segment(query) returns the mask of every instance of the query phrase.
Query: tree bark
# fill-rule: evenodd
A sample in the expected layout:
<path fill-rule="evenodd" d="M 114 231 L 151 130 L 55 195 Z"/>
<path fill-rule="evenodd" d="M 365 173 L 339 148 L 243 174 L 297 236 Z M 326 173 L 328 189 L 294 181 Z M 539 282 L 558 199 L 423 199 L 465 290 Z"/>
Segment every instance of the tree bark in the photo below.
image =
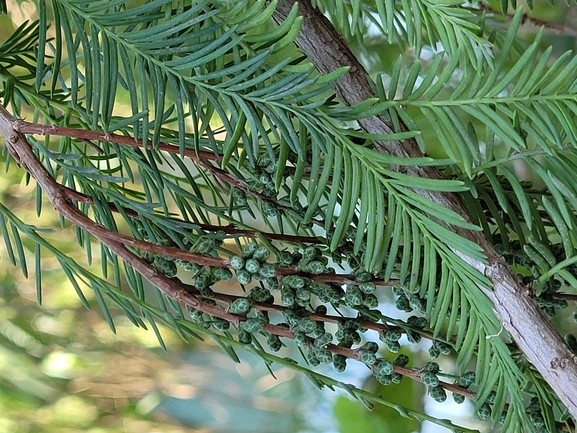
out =
<path fill-rule="evenodd" d="M 529 289 L 523 285 L 516 275 L 481 232 L 450 226 L 451 230 L 463 237 L 474 242 L 480 246 L 488 260 L 486 264 L 459 254 L 464 261 L 488 277 L 494 283 L 492 288 L 480 288 L 493 304 L 495 314 L 528 359 L 537 369 L 566 406 L 573 417 L 577 420 L 577 357 L 569 350 L 564 341 L 534 300 Z M 328 73 L 344 66 L 350 67 L 348 73 L 338 80 L 334 89 L 338 97 L 347 105 L 353 105 L 375 96 L 370 84 L 371 80 L 363 66 L 356 59 L 339 33 L 329 21 L 307 1 L 298 2 L 299 13 L 303 16 L 303 26 L 296 43 L 321 73 Z M 399 157 L 424 157 L 415 140 L 375 142 L 377 150 Z M 471 222 L 471 218 L 457 195 L 426 190 L 417 190 L 419 194 L 455 212 Z M 358 121 L 366 132 L 379 134 L 396 132 L 380 117 L 374 116 Z M 404 172 L 415 176 L 439 179 L 443 176 L 433 167 L 403 167 Z M 279 0 L 274 17 L 277 22 L 283 22 L 297 0 Z"/>

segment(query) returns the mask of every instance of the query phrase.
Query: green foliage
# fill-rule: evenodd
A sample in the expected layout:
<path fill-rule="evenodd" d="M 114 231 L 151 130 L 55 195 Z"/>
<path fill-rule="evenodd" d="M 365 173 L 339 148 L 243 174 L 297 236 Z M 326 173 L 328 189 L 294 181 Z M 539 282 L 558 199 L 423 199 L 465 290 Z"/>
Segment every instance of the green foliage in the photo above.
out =
<path fill-rule="evenodd" d="M 136 327 L 151 327 L 164 347 L 157 320 L 187 339 L 208 333 L 235 362 L 237 347 L 303 372 L 317 385 L 342 388 L 367 405 L 382 403 L 413 419 L 454 426 L 314 372 L 315 365 L 332 363 L 339 373 L 353 360 L 363 362 L 381 385 L 398 384 L 405 374 L 424 382 L 431 397 L 440 403 L 448 398 L 443 384 L 455 382 L 464 394 L 476 393 L 475 409 L 481 418 L 503 423 L 505 431 L 552 431 L 563 410 L 562 404 L 504 337 L 490 302 L 478 287 L 490 289 L 491 281 L 463 260 L 463 256 L 486 263 L 481 247 L 447 227 L 481 231 L 532 290 L 544 312 L 552 316 L 569 304 L 557 296 L 560 290 L 577 286 L 576 229 L 577 201 L 576 58 L 568 52 L 556 58 L 551 47 L 543 49 L 543 29 L 527 45 L 519 41 L 518 32 L 524 17 L 521 8 L 511 17 L 508 32 L 498 31 L 482 12 L 453 1 L 317 2 L 349 37 L 371 23 L 392 43 L 421 52 L 425 44 L 445 49 L 405 69 L 402 58 L 376 77 L 376 99 L 348 108 L 335 101 L 332 86 L 347 70 L 343 69 L 322 76 L 293 45 L 303 23 L 295 6 L 281 26 L 271 23 L 277 2 L 251 1 L 99 1 L 87 3 L 58 0 L 38 3 L 39 21 L 21 25 L 0 48 L 2 98 L 19 117 L 70 129 L 74 132 L 26 136 L 48 173 L 72 194 L 75 206 L 111 233 L 101 244 L 102 275 L 89 271 L 41 237 L 41 229 L 25 223 L 7 206 L 0 202 L 0 224 L 8 260 L 29 275 L 28 256 L 34 252 L 38 299 L 42 299 L 42 250 L 55 255 L 84 305 L 89 305 L 82 291 L 90 287 L 111 329 L 116 329 L 110 307 L 119 308 Z M 430 338 L 429 357 L 455 356 L 459 370 L 476 369 L 448 380 L 435 361 L 406 370 L 410 358 L 399 354 L 403 334 L 412 345 Z M 400 158 L 377 151 L 373 141 L 412 140 L 435 157 Z M 429 192 L 460 193 L 473 222 L 426 197 Z M 371 135 L 356 129 L 357 121 L 379 113 L 400 133 Z M 155 300 L 145 294 L 142 276 L 154 274 L 179 287 L 178 297 L 157 289 Z M 134 240 L 126 246 L 135 260 L 122 264 L 109 246 L 113 235 L 129 233 Z M 411 314 L 407 320 L 382 315 L 379 295 L 392 286 L 397 309 Z M 77 240 L 91 263 L 93 236 L 87 227 L 77 227 Z M 291 338 L 303 355 L 301 362 L 274 356 Z M 442 171 L 443 180 L 412 176 L 412 168 L 433 166 Z M 382 346 L 361 336 L 367 329 L 378 330 Z M 532 174 L 531 181 L 517 178 L 520 167 Z M 104 132 L 100 137 L 82 135 L 82 131 Z M 227 280 L 241 287 L 232 295 Z M 36 211 L 43 211 L 40 193 Z M 526 397 L 535 398 L 528 411 Z"/>
<path fill-rule="evenodd" d="M 333 408 L 334 414 L 339 423 L 339 431 L 343 433 L 352 433 L 360 430 L 373 433 L 384 431 L 383 428 L 386 428 L 386 422 L 380 422 L 374 419 L 370 419 L 364 416 L 365 408 L 346 398 L 347 397 L 340 396 Z"/>
<path fill-rule="evenodd" d="M 317 4 L 330 13 L 332 19 L 348 35 L 355 35 L 370 22 L 391 42 L 414 47 L 417 54 L 425 44 L 432 46 L 441 43 L 452 57 L 457 55 L 459 49 L 465 51 L 471 65 L 479 67 L 484 63 L 492 63 L 492 43 L 480 35 L 482 32 L 478 16 L 471 11 L 464 8 L 454 7 L 461 4 L 452 0 L 435 1 L 427 0 L 407 0 L 399 2 L 393 0 L 377 1 L 369 1 L 353 0 L 347 3 L 336 0 L 315 0 Z M 374 15 L 376 11 L 378 18 Z"/>

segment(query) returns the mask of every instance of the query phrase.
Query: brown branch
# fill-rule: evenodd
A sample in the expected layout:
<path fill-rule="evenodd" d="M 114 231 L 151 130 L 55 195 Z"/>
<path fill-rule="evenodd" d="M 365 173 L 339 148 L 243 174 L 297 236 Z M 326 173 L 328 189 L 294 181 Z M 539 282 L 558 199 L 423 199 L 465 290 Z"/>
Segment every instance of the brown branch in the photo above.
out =
<path fill-rule="evenodd" d="M 225 267 L 230 267 L 230 260 L 206 255 L 185 250 L 179 248 L 155 244 L 111 231 L 93 222 L 72 203 L 72 199 L 87 203 L 95 204 L 92 198 L 59 184 L 35 158 L 32 163 L 28 163 L 29 157 L 27 152 L 18 152 L 23 146 L 31 153 L 30 147 L 23 134 L 17 128 L 24 129 L 32 133 L 39 133 L 34 131 L 52 131 L 55 127 L 27 123 L 17 119 L 8 113 L 4 107 L 0 105 L 0 132 L 4 137 L 9 151 L 18 162 L 22 166 L 37 180 L 43 189 L 46 184 L 50 190 L 45 192 L 56 210 L 80 227 L 86 230 L 106 244 L 106 240 L 147 252 L 162 255 L 193 262 L 204 266 Z M 299 275 L 315 281 L 339 284 L 358 285 L 353 274 L 312 274 L 300 271 L 296 268 L 276 268 L 277 276 Z M 57 129 L 62 133 L 75 138 L 94 139 L 109 141 L 119 140 L 134 143 L 132 138 L 111 134 L 67 128 Z M 374 283 L 381 286 L 391 286 L 399 284 L 397 280 L 386 281 L 374 279 Z M 29 165 L 36 169 L 36 173 L 32 173 L 29 169 Z M 94 227 L 98 227 L 98 235 L 93 233 Z M 27 156 L 26 160 L 22 157 L 21 153 Z M 43 175 L 40 179 L 34 174 Z M 110 204 L 113 209 L 116 205 Z"/>
<path fill-rule="evenodd" d="M 348 348 L 332 344 L 328 344 L 326 348 L 335 354 L 338 354 L 357 361 L 362 362 L 355 349 Z M 476 394 L 468 389 L 457 385 L 444 382 L 440 382 L 439 385 L 445 389 L 452 392 L 463 395 L 471 400 L 475 400 Z M 419 369 L 412 369 L 399 366 L 394 366 L 394 372 L 395 372 L 411 379 L 423 383 Z M 292 332 L 286 328 L 273 325 L 266 325 L 264 329 L 266 331 L 282 337 L 293 338 L 294 336 Z"/>
<path fill-rule="evenodd" d="M 199 296 L 193 293 L 198 291 L 176 279 L 169 278 L 129 250 L 125 245 L 161 254 L 168 254 L 186 260 L 190 257 L 205 262 L 209 265 L 214 261 L 214 266 L 221 266 L 229 261 L 180 250 L 176 248 L 159 246 L 131 238 L 109 230 L 93 221 L 77 208 L 70 198 L 71 190 L 60 185 L 49 173 L 36 157 L 23 134 L 16 131 L 14 127 L 17 120 L 0 105 L 0 133 L 4 138 L 9 151 L 19 163 L 39 184 L 57 212 L 79 227 L 85 229 L 154 285 L 163 293 L 181 304 L 227 321 L 237 327 L 246 318 L 230 313 L 225 309 L 202 301 Z M 294 339 L 294 334 L 285 326 L 266 324 L 263 331 L 279 336 Z M 360 360 L 355 349 L 328 344 L 327 348 L 333 353 L 342 355 L 350 359 Z M 476 395 L 469 390 L 453 384 L 441 383 L 440 385 L 448 390 L 464 395 L 472 400 Z M 419 371 L 396 366 L 393 371 L 417 381 L 422 381 Z M 310 318 L 334 322 L 341 322 L 343 318 L 335 318 L 313 314 Z M 232 297 L 228 295 L 216 294 L 213 299 L 230 302 Z M 338 276 L 341 282 L 356 283 L 349 276 Z M 374 329 L 376 324 L 367 323 L 367 327 Z M 331 276 L 325 276 L 324 281 L 331 281 Z M 382 329 L 389 329 L 385 324 Z M 263 306 L 261 310 L 268 311 Z"/>
<path fill-rule="evenodd" d="M 332 344 L 328 344 L 326 348 L 335 354 L 338 354 L 357 361 L 362 362 L 355 349 L 345 347 Z M 476 399 L 476 394 L 470 390 L 457 385 L 444 382 L 440 382 L 439 385 L 445 389 L 454 393 L 460 394 L 472 400 Z M 266 324 L 263 329 L 266 332 L 282 337 L 293 339 L 295 334 L 284 326 Z M 397 373 L 419 382 L 423 382 L 419 369 L 412 369 L 399 366 L 394 366 L 394 371 Z M 311 338 L 309 342 L 313 343 Z"/>
<path fill-rule="evenodd" d="M 328 343 L 327 347 L 332 353 L 342 355 L 348 358 L 362 362 L 357 354 L 355 349 L 344 347 Z M 366 321 L 361 323 L 361 328 L 380 332 L 384 332 L 390 330 L 398 330 L 402 332 L 406 332 L 404 328 L 397 326 L 389 326 L 385 324 Z M 277 336 L 294 339 L 294 333 L 284 326 L 266 324 L 263 330 Z M 439 383 L 445 389 L 454 393 L 460 394 L 472 400 L 476 399 L 476 394 L 468 389 L 457 385 L 444 382 Z M 338 324 L 349 319 L 325 314 L 310 313 L 310 319 L 320 322 Z M 255 303 L 254 308 L 261 311 L 274 313 L 282 315 L 286 311 L 284 307 L 275 304 Z M 413 380 L 422 382 L 422 378 L 418 369 L 410 369 L 398 366 L 394 366 L 394 371 Z M 229 305 L 241 297 L 235 295 L 215 293 L 208 298 Z M 192 286 L 186 285 L 188 291 L 193 293 L 199 297 L 203 297 L 197 289 Z M 419 333 L 423 339 L 436 340 L 430 335 L 423 333 Z M 312 344 L 314 340 L 307 337 L 307 340 Z"/>
<path fill-rule="evenodd" d="M 83 141 L 92 140 L 115 143 L 135 147 L 147 149 L 156 149 L 173 154 L 181 154 L 180 147 L 164 142 L 159 142 L 155 147 L 150 139 L 146 144 L 141 140 L 128 136 L 116 134 L 49 125 L 30 123 L 16 118 L 14 126 L 14 130 L 23 134 L 54 135 L 75 138 Z M 213 175 L 231 185 L 243 190 L 261 200 L 275 202 L 270 198 L 257 192 L 251 190 L 245 183 L 230 176 L 225 172 L 211 165 L 206 163 L 206 161 L 221 161 L 222 157 L 218 156 L 206 151 L 199 151 L 192 149 L 185 149 L 182 153 L 193 161 L 197 166 L 201 166 L 210 171 Z"/>
<path fill-rule="evenodd" d="M 380 332 L 385 332 L 391 330 L 395 330 L 404 333 L 406 332 L 405 328 L 398 326 L 390 326 L 386 324 L 368 321 L 364 321 L 359 325 L 362 329 Z M 342 323 L 351 318 L 325 314 L 311 313 L 309 317 L 313 320 L 319 322 L 337 324 Z M 280 305 L 256 302 L 255 301 L 254 308 L 261 311 L 283 315 L 287 308 Z M 209 298 L 224 303 L 228 305 L 232 304 L 234 301 L 244 297 L 235 295 L 214 292 L 215 293 L 206 298 Z M 200 297 L 204 297 L 197 289 L 191 286 L 187 286 L 188 290 L 196 296 Z M 435 339 L 431 335 L 424 333 L 418 333 L 423 338 L 434 341 Z M 406 326 L 410 329 L 410 324 Z"/>
<path fill-rule="evenodd" d="M 217 307 L 206 303 L 191 294 L 178 282 L 167 277 L 128 249 L 126 245 L 137 248 L 145 248 L 150 251 L 160 253 L 167 250 L 184 259 L 192 258 L 203 261 L 208 264 L 222 265 L 223 260 L 204 256 L 169 247 L 163 247 L 134 239 L 109 230 L 89 218 L 77 208 L 62 187 L 50 174 L 37 158 L 23 135 L 14 129 L 15 118 L 8 113 L 4 107 L 0 105 L 0 133 L 5 139 L 6 146 L 11 154 L 26 171 L 37 181 L 57 212 L 79 227 L 83 228 L 106 245 L 115 254 L 121 258 L 160 290 L 167 296 L 191 308 L 200 310 L 233 323 L 239 324 L 240 318 Z"/>
<path fill-rule="evenodd" d="M 61 136 L 73 138 L 81 140 L 111 142 L 134 147 L 144 148 L 149 150 L 156 149 L 175 154 L 180 154 L 180 150 L 178 146 L 163 142 L 158 143 L 156 148 L 150 139 L 147 143 L 129 136 L 110 133 L 50 125 L 30 123 L 20 119 L 14 119 L 13 130 L 24 134 L 47 135 Z M 184 155 L 192 159 L 202 159 L 220 162 L 223 158 L 210 152 L 191 149 L 184 149 Z"/>
<path fill-rule="evenodd" d="M 357 361 L 362 362 L 357 352 L 357 349 L 349 348 L 333 344 L 329 344 L 325 347 L 334 354 L 338 354 Z M 285 338 L 294 339 L 294 333 L 288 328 L 284 326 L 270 324 L 266 324 L 263 329 L 266 332 Z M 460 394 L 472 400 L 476 399 L 476 394 L 467 388 L 444 382 L 438 384 L 445 389 L 454 393 Z M 399 366 L 394 366 L 394 371 L 397 373 L 419 382 L 423 382 L 419 369 L 411 369 Z M 343 318 L 313 314 L 309 317 L 314 320 L 332 323 L 338 323 L 343 321 Z M 221 301 L 230 302 L 234 296 L 219 294 L 211 298 Z M 385 325 L 366 322 L 367 328 L 374 329 L 378 325 L 384 329 L 396 329 L 396 327 L 388 327 Z M 314 339 L 306 337 L 309 344 L 314 344 Z M 258 308 L 264 311 L 274 311 L 270 308 Z M 283 313 L 275 308 L 274 312 Z"/>
<path fill-rule="evenodd" d="M 573 417 L 577 418 L 577 357 L 572 353 L 516 275 L 481 232 L 448 226 L 453 232 L 479 245 L 488 261 L 484 263 L 456 252 L 465 262 L 492 280 L 493 287 L 479 287 L 492 302 L 496 315 L 528 359 L 537 369 L 566 406 Z M 298 2 L 300 13 L 303 17 L 303 26 L 296 43 L 321 73 L 327 73 L 347 65 L 350 69 L 335 85 L 335 93 L 347 105 L 353 105 L 375 96 L 370 84 L 370 77 L 352 53 L 334 26 L 307 1 Z M 468 222 L 472 221 L 458 195 L 427 190 L 415 190 L 422 196 L 459 214 Z M 423 157 L 415 140 L 375 142 L 375 147 L 382 152 L 400 157 Z M 386 134 L 394 132 L 392 127 L 380 117 L 374 116 L 358 121 L 362 128 L 369 133 Z M 440 180 L 443 176 L 433 167 L 399 167 L 409 175 Z M 297 4 L 297 0 L 279 0 L 274 17 L 277 22 L 283 22 L 293 6 Z"/>
<path fill-rule="evenodd" d="M 266 232 L 258 232 L 254 230 L 241 229 L 231 225 L 224 226 L 208 224 L 196 222 L 185 221 L 174 218 L 168 218 L 168 220 L 176 222 L 185 222 L 198 226 L 201 230 L 214 232 L 221 231 L 232 235 L 236 234 L 248 238 L 258 238 L 258 235 L 261 234 L 268 239 L 294 243 L 315 244 L 320 244 L 325 243 L 323 239 L 316 237 L 284 234 L 280 233 Z M 61 185 L 68 196 L 72 199 L 90 205 L 94 205 L 94 199 L 86 194 L 81 193 L 71 188 Z M 142 216 L 135 210 L 123 207 L 122 212 L 134 219 L 138 219 Z M 108 202 L 107 205 L 112 212 L 119 212 L 118 207 L 113 202 Z"/>
<path fill-rule="evenodd" d="M 73 138 L 84 142 L 93 148 L 101 155 L 104 151 L 91 140 L 120 144 L 133 147 L 139 147 L 147 149 L 155 149 L 174 154 L 181 154 L 180 148 L 176 145 L 171 144 L 167 142 L 159 142 L 155 148 L 151 139 L 145 144 L 142 139 L 136 139 L 130 136 L 66 127 L 55 125 L 49 125 L 27 122 L 21 119 L 16 119 L 15 130 L 24 134 L 43 135 L 50 135 Z M 200 151 L 186 148 L 182 156 L 186 156 L 196 161 L 205 161 L 222 162 L 222 156 L 206 151 Z M 295 170 L 294 166 L 289 165 L 284 168 L 286 174 L 294 174 Z M 310 175 L 311 167 L 306 165 L 303 170 L 303 177 Z"/>
<path fill-rule="evenodd" d="M 577 36 L 577 29 L 574 28 L 566 24 L 557 22 L 553 22 L 529 16 L 528 12 L 524 12 L 522 16 L 522 24 L 529 23 L 536 27 L 543 27 L 554 32 L 555 33 L 561 35 Z M 508 21 L 512 20 L 513 16 L 508 14 L 503 15 L 500 11 L 493 9 L 490 5 L 486 4 L 478 3 L 475 7 L 465 8 L 472 11 L 486 11 L 498 16 L 504 16 Z"/>
<path fill-rule="evenodd" d="M 552 293 L 551 296 L 553 299 L 570 301 L 575 302 L 577 302 L 577 294 L 557 293 Z"/>
<path fill-rule="evenodd" d="M 74 138 L 90 144 L 98 149 L 99 153 L 103 152 L 90 140 L 95 140 L 154 150 L 153 142 L 149 140 L 146 144 L 140 139 L 135 139 L 129 136 L 65 127 L 32 123 L 17 119 L 13 128 L 18 132 L 25 134 L 52 135 Z M 282 205 L 272 198 L 266 195 L 253 190 L 243 181 L 237 179 L 223 170 L 206 162 L 209 161 L 221 162 L 222 157 L 206 151 L 197 151 L 193 149 L 185 149 L 183 154 L 192 160 L 197 167 L 202 167 L 209 172 L 216 178 L 222 180 L 226 184 L 242 190 L 247 194 L 261 201 L 269 202 L 277 209 L 288 212 L 292 209 Z M 280 240 L 293 242 L 320 243 L 318 239 L 311 237 L 299 237 L 304 240 L 293 240 L 287 239 L 288 235 L 278 234 L 271 234 L 270 238 Z M 181 154 L 180 147 L 164 142 L 159 142 L 156 147 L 159 150 L 174 154 Z M 88 196 L 81 198 L 81 194 L 70 189 L 70 194 L 76 195 L 75 200 L 86 202 Z M 313 219 L 312 223 L 322 225 L 321 222 Z M 117 210 L 113 204 L 109 204 L 112 210 Z M 291 166 L 286 168 L 291 172 Z M 215 226 L 204 225 L 209 228 Z"/>

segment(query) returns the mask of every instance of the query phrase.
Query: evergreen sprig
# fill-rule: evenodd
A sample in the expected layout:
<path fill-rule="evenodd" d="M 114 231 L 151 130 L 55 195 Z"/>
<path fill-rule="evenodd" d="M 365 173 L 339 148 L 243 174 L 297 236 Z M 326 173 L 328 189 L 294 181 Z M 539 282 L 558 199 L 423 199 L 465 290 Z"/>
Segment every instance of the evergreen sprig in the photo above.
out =
<path fill-rule="evenodd" d="M 402 61 L 394 64 L 387 80 L 376 80 L 377 97 L 349 108 L 335 101 L 332 87 L 348 71 L 344 67 L 322 76 L 293 46 L 304 22 L 293 6 L 282 25 L 271 24 L 277 2 L 153 1 L 39 2 L 40 21 L 22 25 L 0 48 L 3 105 L 10 104 L 17 117 L 31 116 L 32 122 L 17 120 L 2 109 L 2 131 L 9 154 L 39 183 L 60 213 L 77 225 L 77 240 L 91 261 L 93 236 L 101 242 L 102 276 L 92 274 L 42 238 L 39 229 L 26 224 L 0 202 L 0 225 L 10 261 L 28 275 L 26 246 L 20 234 L 32 239 L 39 300 L 41 296 L 41 250 L 55 254 L 86 307 L 82 286 L 89 286 L 113 331 L 110 303 L 119 308 L 136 326 L 152 328 L 163 345 L 155 320 L 161 320 L 185 339 L 208 333 L 235 361 L 238 346 L 305 373 L 320 386 L 339 386 L 368 405 L 366 398 L 389 405 L 383 399 L 315 373 L 315 365 L 332 363 L 341 372 L 350 360 L 361 361 L 383 386 L 399 382 L 403 376 L 426 383 L 430 397 L 444 402 L 450 390 L 456 402 L 474 398 L 477 413 L 510 431 L 556 431 L 565 407 L 504 334 L 486 293 L 492 282 L 463 258 L 488 263 L 481 245 L 456 233 L 456 229 L 481 232 L 495 245 L 506 264 L 518 272 L 543 311 L 550 316 L 568 305 L 564 290 L 577 284 L 574 229 L 577 206 L 575 144 L 575 58 L 566 53 L 553 61 L 551 49 L 541 51 L 542 31 L 521 54 L 515 47 L 523 15 L 519 9 L 502 39 L 488 38 L 481 29 L 482 19 L 454 2 L 318 2 L 334 12 L 333 20 L 354 35 L 368 15 L 379 17 L 380 29 L 391 41 L 398 37 L 419 51 L 424 43 L 443 43 L 445 51 L 404 71 Z M 409 358 L 398 353 L 403 334 L 411 344 L 428 338 L 431 359 L 457 352 L 458 376 L 445 375 L 434 362 L 408 368 Z M 374 142 L 414 140 L 426 150 L 426 130 L 432 130 L 444 154 L 442 158 L 391 156 L 373 147 Z M 393 286 L 398 310 L 412 314 L 407 320 L 382 315 L 377 294 Z M 473 221 L 429 198 L 428 193 L 460 193 Z M 362 133 L 354 123 L 380 114 L 398 132 L 389 134 Z M 512 162 L 524 162 L 544 185 L 542 190 L 516 178 Z M 272 355 L 291 341 L 302 351 L 302 361 L 288 360 Z M 446 178 L 415 177 L 410 168 L 435 166 Z M 243 296 L 221 293 L 221 282 L 236 279 Z M 157 286 L 157 307 L 146 297 L 143 276 Z M 426 421 L 431 417 L 393 405 L 400 412 Z M 378 331 L 380 344 L 362 335 L 368 330 Z M 394 29 L 401 19 L 406 25 L 400 33 Z M 556 410 L 544 411 L 545 402 L 552 402 Z M 451 429 L 456 427 L 442 420 L 432 420 Z M 131 292 L 119 290 L 125 280 Z M 337 324 L 334 333 L 324 325 Z M 475 372 L 466 372 L 473 360 Z"/>

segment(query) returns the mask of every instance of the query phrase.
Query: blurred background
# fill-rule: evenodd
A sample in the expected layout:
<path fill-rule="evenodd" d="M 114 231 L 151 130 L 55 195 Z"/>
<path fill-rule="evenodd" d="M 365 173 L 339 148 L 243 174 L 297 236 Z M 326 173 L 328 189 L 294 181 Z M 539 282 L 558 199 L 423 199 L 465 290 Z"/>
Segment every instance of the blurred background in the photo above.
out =
<path fill-rule="evenodd" d="M 420 424 L 399 416 L 393 410 L 378 405 L 372 413 L 342 392 L 318 389 L 304 376 L 284 367 L 273 366 L 274 378 L 259 357 L 238 352 L 242 363 L 235 363 L 209 340 L 185 342 L 172 331 L 159 325 L 167 350 L 162 349 L 154 332 L 134 327 L 122 312 L 111 309 L 116 329 L 114 334 L 104 319 L 90 289 L 83 291 L 93 309 L 83 306 L 56 259 L 46 255 L 42 262 L 42 304 L 38 303 L 34 269 L 28 279 L 8 260 L 4 243 L 0 241 L 0 433 L 135 432 L 185 433 L 190 432 L 271 433 L 318 432 L 327 433 L 418 432 L 429 433 L 444 430 L 430 424 Z M 381 394 L 399 404 L 473 428 L 489 432 L 489 426 L 473 418 L 471 404 L 438 404 L 426 396 L 425 387 L 405 379 L 401 384 L 384 387 L 378 384 L 364 366 L 351 362 L 346 372 L 338 375 L 330 366 L 323 372 L 340 380 Z M 36 186 L 26 184 L 23 172 L 12 163 L 7 172 L 0 175 L 0 202 L 25 222 L 42 227 L 60 227 L 59 217 L 46 202 L 40 218 L 36 214 Z M 364 38 L 351 40 L 352 46 L 371 72 L 387 71 L 398 55 L 404 55 L 408 66 L 415 60 L 414 52 L 392 49 L 369 25 Z M 37 17 L 36 1 L 8 1 L 9 17 L 0 17 L 0 44 L 4 41 L 19 24 Z M 85 256 L 75 242 L 75 230 L 67 227 L 44 236 L 87 267 Z M 575 7 L 567 9 L 564 1 L 559 1 L 557 7 L 537 6 L 531 15 L 546 20 L 575 26 Z M 575 48 L 575 32 L 563 35 L 549 30 L 545 43 L 554 45 L 558 53 Z M 427 361 L 427 343 L 403 348 L 417 366 Z M 398 315 L 391 294 L 381 294 L 380 302 L 385 314 Z M 444 356 L 439 361 L 443 370 L 456 372 L 453 359 Z M 95 244 L 93 270 L 99 272 L 98 255 L 99 247 Z M 537 29 L 528 23 L 524 28 L 529 38 Z M 35 247 L 23 238 L 24 245 L 31 257 Z M 424 60 L 434 49 L 427 49 L 419 56 Z M 0 165 L 5 166 L 5 150 L 3 146 Z M 298 354 L 282 354 L 299 358 Z"/>

